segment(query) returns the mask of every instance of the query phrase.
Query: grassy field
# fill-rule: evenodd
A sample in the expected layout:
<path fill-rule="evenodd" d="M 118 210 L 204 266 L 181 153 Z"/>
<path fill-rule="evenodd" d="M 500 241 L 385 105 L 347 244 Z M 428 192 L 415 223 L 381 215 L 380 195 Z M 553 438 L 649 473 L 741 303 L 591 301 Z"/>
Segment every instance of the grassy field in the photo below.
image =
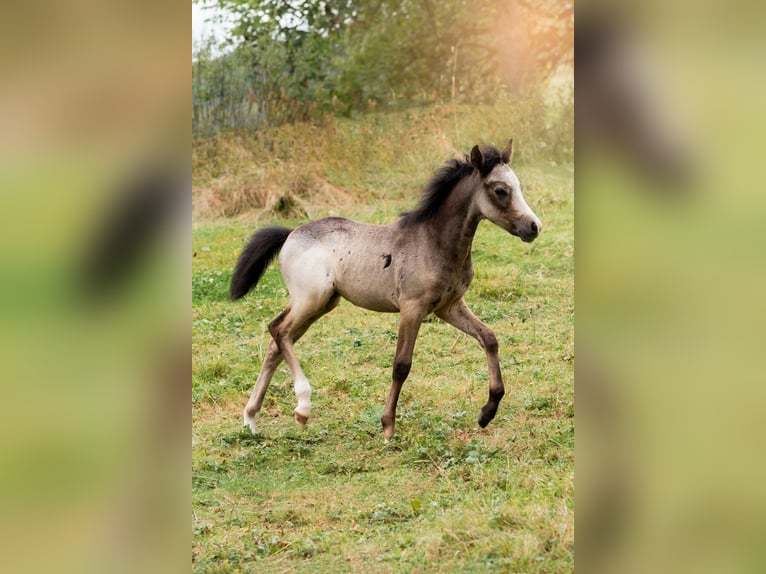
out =
<path fill-rule="evenodd" d="M 528 202 L 544 222 L 544 233 L 530 246 L 486 222 L 481 225 L 474 243 L 475 279 L 466 297 L 469 306 L 496 331 L 507 392 L 494 421 L 484 430 L 475 422 L 488 390 L 487 362 L 478 343 L 435 318 L 426 319 L 416 346 L 412 370 L 400 397 L 396 438 L 384 444 L 379 419 L 390 382 L 398 316 L 360 310 L 345 302 L 314 325 L 295 348 L 314 390 L 312 417 L 303 431 L 292 420 L 295 398 L 285 365 L 277 371 L 261 411 L 257 436 L 242 427 L 241 415 L 268 343 L 267 323 L 287 304 L 287 294 L 276 263 L 250 295 L 235 304 L 226 299 L 235 258 L 256 226 L 268 224 L 300 225 L 306 219 L 275 204 L 224 219 L 197 219 L 193 232 L 193 567 L 195 572 L 572 572 L 574 568 L 574 410 L 573 171 L 570 163 L 531 161 L 516 166 Z M 418 190 L 438 164 L 414 166 L 411 157 L 385 173 L 373 162 L 359 185 L 365 201 L 304 203 L 312 218 L 336 213 L 369 222 L 393 221 L 399 211 L 416 203 Z M 350 172 L 330 167 L 308 184 L 353 189 Z"/>

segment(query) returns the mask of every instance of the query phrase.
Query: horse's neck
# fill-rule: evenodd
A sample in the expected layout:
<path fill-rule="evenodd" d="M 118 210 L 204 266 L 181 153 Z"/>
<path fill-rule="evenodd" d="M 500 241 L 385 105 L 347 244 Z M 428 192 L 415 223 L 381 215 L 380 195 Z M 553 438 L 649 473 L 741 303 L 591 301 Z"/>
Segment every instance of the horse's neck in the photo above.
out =
<path fill-rule="evenodd" d="M 447 247 L 452 255 L 451 259 L 462 265 L 470 261 L 470 255 L 474 236 L 481 218 L 474 204 L 474 196 L 475 183 L 470 175 L 457 184 L 435 218 L 430 223 L 435 234 L 439 236 L 439 243 Z"/>

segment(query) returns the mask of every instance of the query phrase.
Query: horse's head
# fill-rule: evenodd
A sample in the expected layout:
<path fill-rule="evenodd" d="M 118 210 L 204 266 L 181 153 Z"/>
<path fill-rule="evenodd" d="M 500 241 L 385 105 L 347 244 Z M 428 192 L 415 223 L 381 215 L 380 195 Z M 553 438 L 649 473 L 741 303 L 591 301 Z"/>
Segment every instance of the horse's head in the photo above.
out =
<path fill-rule="evenodd" d="M 519 179 L 509 165 L 512 155 L 512 139 L 497 159 L 497 151 L 493 149 L 490 154 L 476 146 L 471 150 L 470 162 L 480 175 L 481 181 L 476 200 L 476 204 L 482 216 L 526 242 L 531 242 L 538 236 L 542 228 L 541 222 L 524 200 Z"/>

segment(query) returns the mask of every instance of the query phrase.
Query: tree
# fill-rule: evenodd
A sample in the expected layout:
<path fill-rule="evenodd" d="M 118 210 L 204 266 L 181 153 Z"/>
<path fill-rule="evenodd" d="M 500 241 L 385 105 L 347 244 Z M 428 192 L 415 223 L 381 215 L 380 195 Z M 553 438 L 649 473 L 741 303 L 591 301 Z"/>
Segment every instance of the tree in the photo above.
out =
<path fill-rule="evenodd" d="M 247 72 L 241 75 L 252 79 L 250 94 L 269 121 L 278 122 L 306 119 L 318 110 L 348 111 L 400 98 L 408 101 L 456 98 L 477 100 L 494 98 L 503 85 L 516 89 L 550 75 L 560 63 L 572 60 L 573 5 L 549 0 L 507 2 L 501 0 L 247 0 L 218 0 L 219 6 L 236 15 L 237 23 L 233 32 Z"/>

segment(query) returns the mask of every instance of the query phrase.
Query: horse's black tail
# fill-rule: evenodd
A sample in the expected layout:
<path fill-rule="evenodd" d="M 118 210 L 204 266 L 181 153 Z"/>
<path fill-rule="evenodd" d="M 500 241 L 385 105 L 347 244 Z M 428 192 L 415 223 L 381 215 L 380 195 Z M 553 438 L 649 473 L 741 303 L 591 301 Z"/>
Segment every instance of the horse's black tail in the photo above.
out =
<path fill-rule="evenodd" d="M 256 232 L 251 238 L 238 258 L 233 274 L 230 291 L 230 297 L 232 301 L 242 298 L 256 285 L 269 264 L 279 252 L 292 230 L 284 227 L 269 227 Z"/>

